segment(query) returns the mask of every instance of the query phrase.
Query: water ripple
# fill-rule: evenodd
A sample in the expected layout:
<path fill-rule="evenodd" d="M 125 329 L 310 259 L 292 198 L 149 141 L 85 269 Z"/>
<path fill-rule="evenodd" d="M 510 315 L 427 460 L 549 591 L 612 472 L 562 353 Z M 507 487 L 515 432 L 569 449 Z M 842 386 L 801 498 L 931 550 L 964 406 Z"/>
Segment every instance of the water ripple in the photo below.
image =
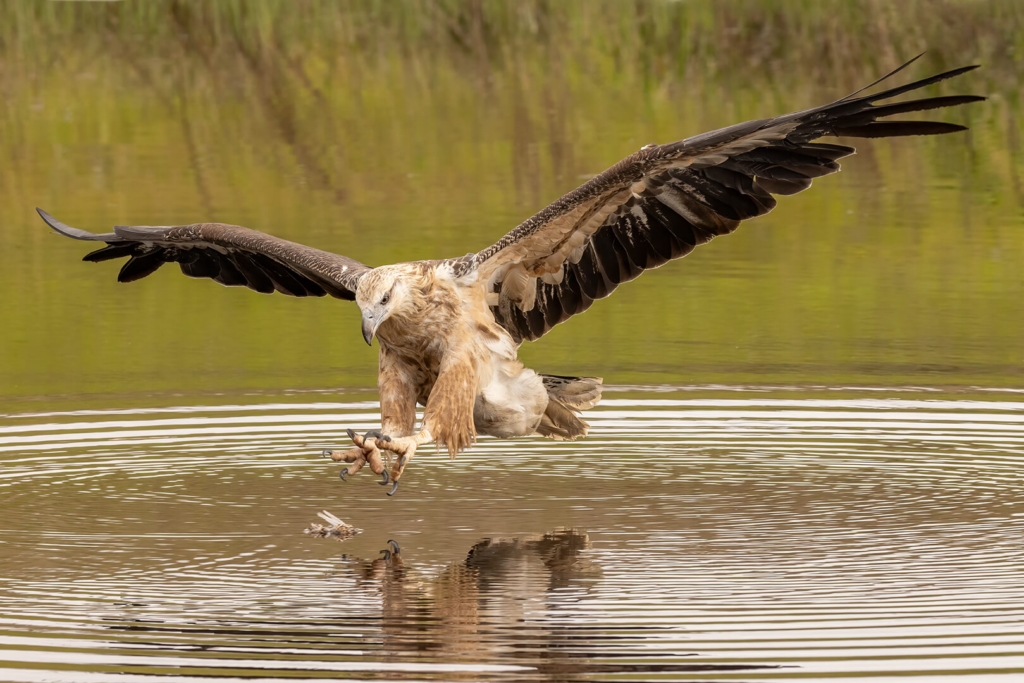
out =
<path fill-rule="evenodd" d="M 833 391 L 828 398 L 645 393 L 610 398 L 589 414 L 591 437 L 578 443 L 484 440 L 454 461 L 428 450 L 410 465 L 398 496 L 388 500 L 368 476 L 340 483 L 337 465 L 316 457 L 321 447 L 345 442 L 344 428 L 371 429 L 378 419 L 373 403 L 278 403 L 7 415 L 0 420 L 0 681 L 177 681 L 382 679 L 429 680 L 807 680 L 843 677 L 882 682 L 913 675 L 915 680 L 1018 680 L 1024 673 L 1024 509 L 1020 494 L 1024 461 L 1024 403 L 983 400 L 845 398 Z M 305 537 L 301 529 L 325 508 L 366 531 L 344 544 Z M 400 557 L 386 562 L 378 552 L 391 537 L 403 545 Z"/>

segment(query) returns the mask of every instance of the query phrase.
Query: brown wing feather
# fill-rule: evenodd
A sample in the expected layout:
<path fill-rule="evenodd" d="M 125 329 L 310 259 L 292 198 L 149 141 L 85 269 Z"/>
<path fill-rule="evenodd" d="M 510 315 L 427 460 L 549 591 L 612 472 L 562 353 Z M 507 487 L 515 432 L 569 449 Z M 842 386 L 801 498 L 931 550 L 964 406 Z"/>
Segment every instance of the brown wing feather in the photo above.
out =
<path fill-rule="evenodd" d="M 823 136 L 880 137 L 941 134 L 964 130 L 961 125 L 924 121 L 878 121 L 880 117 L 958 105 L 985 99 L 977 96 L 935 97 L 878 106 L 873 103 L 961 74 L 977 67 L 967 66 L 868 96 L 851 95 L 830 104 L 770 119 L 750 121 L 669 144 L 645 147 L 545 208 L 480 253 L 451 261 L 457 277 L 477 277 L 477 285 L 485 287 L 495 318 L 517 341 L 537 339 L 559 323 L 587 309 L 594 300 L 608 296 L 618 285 L 737 228 L 741 221 L 767 213 L 777 204 L 773 195 L 791 195 L 810 187 L 813 178 L 839 171 L 837 160 L 855 152 L 852 147 L 812 142 Z"/>
<path fill-rule="evenodd" d="M 244 286 L 262 293 L 279 292 L 296 297 L 329 295 L 353 301 L 359 277 L 371 268 L 355 260 L 278 238 L 240 226 L 217 223 L 203 223 L 181 226 L 115 226 L 113 233 L 95 234 L 68 226 L 40 209 L 36 209 L 44 221 L 59 233 L 78 240 L 105 242 L 106 246 L 85 256 L 83 260 L 96 262 L 128 257 L 118 276 L 119 282 L 130 282 L 148 276 L 165 263 L 178 263 L 183 273 L 191 277 L 210 278 L 226 286 Z"/>

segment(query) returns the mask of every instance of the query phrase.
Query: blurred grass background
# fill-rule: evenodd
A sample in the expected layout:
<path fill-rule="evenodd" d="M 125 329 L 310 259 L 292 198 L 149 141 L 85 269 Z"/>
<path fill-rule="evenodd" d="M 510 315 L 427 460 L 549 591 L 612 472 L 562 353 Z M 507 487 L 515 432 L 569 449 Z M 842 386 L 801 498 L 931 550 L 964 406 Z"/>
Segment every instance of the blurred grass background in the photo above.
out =
<path fill-rule="evenodd" d="M 784 74 L 791 69 L 803 80 L 828 82 L 880 72 L 907 55 L 932 49 L 933 59 L 954 58 L 983 61 L 991 68 L 990 77 L 1004 70 L 1015 75 L 1020 56 L 1023 8 L 1012 0 L 747 0 L 711 1 L 527 0 L 507 2 L 488 0 L 282 0 L 199 2 L 195 0 L 163 0 L 98 3 L 13 0 L 0 8 L 0 41 L 6 58 L 39 64 L 77 57 L 106 58 L 120 64 L 127 57 L 151 57 L 157 49 L 164 59 L 247 68 L 252 59 L 279 59 L 296 67 L 337 63 L 438 62 L 496 70 L 519 67 L 539 54 L 555 55 L 576 65 L 589 64 L 598 69 L 619 63 L 621 78 L 637 77 L 650 82 L 699 76 L 762 83 L 749 69 Z"/>
<path fill-rule="evenodd" d="M 0 289 L 6 302 L 0 339 L 0 397 L 373 385 L 376 353 L 362 345 L 353 306 L 264 296 L 185 279 L 170 269 L 131 287 L 114 284 L 115 268 L 78 264 L 82 246 L 50 235 L 31 210 L 37 204 L 79 227 L 104 231 L 111 223 L 235 222 L 374 263 L 457 255 L 480 249 L 566 191 L 647 142 L 672 140 L 746 119 L 806 108 L 854 90 L 924 50 L 906 79 L 973 62 L 985 68 L 932 91 L 987 93 L 989 102 L 936 115 L 973 127 L 965 136 L 862 143 L 844 170 L 731 236 L 639 280 L 523 352 L 543 372 L 600 374 L 620 383 L 668 382 L 1019 385 L 1024 381 L 1020 293 L 1024 278 L 1020 132 L 1024 3 L 1007 0 L 784 0 L 525 2 L 233 0 L 90 3 L 10 0 L 0 5 L 0 239 Z"/>

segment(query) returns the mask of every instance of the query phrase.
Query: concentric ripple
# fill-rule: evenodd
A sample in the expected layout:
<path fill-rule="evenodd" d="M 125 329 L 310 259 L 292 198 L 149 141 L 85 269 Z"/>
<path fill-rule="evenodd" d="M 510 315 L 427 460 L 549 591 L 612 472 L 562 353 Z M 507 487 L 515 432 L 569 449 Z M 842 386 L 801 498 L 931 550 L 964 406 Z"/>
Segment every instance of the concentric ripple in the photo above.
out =
<path fill-rule="evenodd" d="M 371 429 L 379 420 L 375 402 L 296 402 L 19 414 L 0 418 L 0 681 L 111 681 L 352 680 L 823 680 L 849 677 L 858 681 L 1024 680 L 1024 404 L 992 392 L 949 400 L 906 390 L 894 399 L 862 391 L 736 391 L 720 388 L 677 392 L 613 391 L 588 416 L 593 432 L 581 443 L 483 440 L 453 462 L 429 449 L 412 462 L 394 499 L 368 475 L 340 482 L 337 464 L 317 457 L 323 446 L 344 444 L 344 428 Z M 344 544 L 301 533 L 323 508 L 365 531 Z M 390 538 L 402 545 L 401 555 L 386 561 L 379 552 Z"/>

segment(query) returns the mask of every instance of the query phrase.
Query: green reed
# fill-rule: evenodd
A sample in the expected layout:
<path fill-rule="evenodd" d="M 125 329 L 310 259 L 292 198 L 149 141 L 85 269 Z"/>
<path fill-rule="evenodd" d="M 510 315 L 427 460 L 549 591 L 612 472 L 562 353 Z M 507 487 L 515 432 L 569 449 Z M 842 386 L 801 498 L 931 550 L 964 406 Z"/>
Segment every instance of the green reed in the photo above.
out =
<path fill-rule="evenodd" d="M 245 0 L 158 0 L 106 3 L 10 0 L 0 7 L 0 49 L 8 59 L 51 62 L 71 54 L 119 59 L 129 56 L 214 62 L 226 68 L 232 61 L 274 58 L 336 60 L 355 56 L 372 61 L 393 59 L 440 60 L 492 69 L 513 66 L 522 57 L 555 50 L 565 62 L 617 62 L 622 73 L 656 80 L 696 75 L 764 78 L 763 73 L 830 80 L 878 72 L 906 57 L 929 49 L 932 62 L 983 61 L 993 74 L 1017 72 L 1024 40 L 1024 7 L 1014 0 L 746 0 L 715 1 L 525 0 L 514 2 L 435 0 L 264 0 L 258 3 Z"/>

